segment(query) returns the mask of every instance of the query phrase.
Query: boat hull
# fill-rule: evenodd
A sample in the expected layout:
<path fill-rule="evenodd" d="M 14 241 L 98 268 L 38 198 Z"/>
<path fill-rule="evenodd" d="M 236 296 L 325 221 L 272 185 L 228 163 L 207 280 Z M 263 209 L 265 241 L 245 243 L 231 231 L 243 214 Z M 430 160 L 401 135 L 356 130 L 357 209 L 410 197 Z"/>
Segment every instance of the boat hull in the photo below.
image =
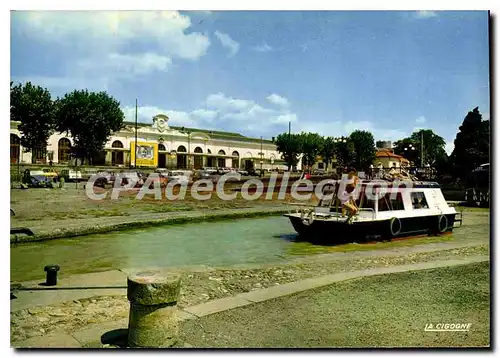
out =
<path fill-rule="evenodd" d="M 356 242 L 358 243 L 363 242 L 382 241 L 413 236 L 424 235 L 434 235 L 447 234 L 452 232 L 455 220 L 455 214 L 450 214 L 446 215 L 426 216 L 404 218 L 400 218 L 399 222 L 393 223 L 391 219 L 372 221 L 361 221 L 348 224 L 344 221 L 315 219 L 311 224 L 304 223 L 299 216 L 286 215 L 290 220 L 295 230 L 301 238 L 314 243 L 329 244 L 338 244 Z M 446 220 L 440 217 L 445 216 Z M 393 227 L 391 231 L 391 224 Z"/>

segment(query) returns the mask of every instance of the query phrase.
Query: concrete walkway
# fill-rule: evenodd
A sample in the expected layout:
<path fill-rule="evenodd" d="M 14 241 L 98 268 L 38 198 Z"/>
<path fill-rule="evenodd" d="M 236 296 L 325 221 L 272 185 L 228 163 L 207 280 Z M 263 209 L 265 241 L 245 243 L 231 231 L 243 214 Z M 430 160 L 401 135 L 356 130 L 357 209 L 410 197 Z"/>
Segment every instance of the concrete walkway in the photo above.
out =
<path fill-rule="evenodd" d="M 489 261 L 489 256 L 473 256 L 463 259 L 434 261 L 421 263 L 388 267 L 340 273 L 295 282 L 278 286 L 245 293 L 230 297 L 210 301 L 206 303 L 189 307 L 179 311 L 179 320 L 195 319 L 240 307 L 251 305 L 258 302 L 262 302 L 282 297 L 348 280 L 371 276 L 446 267 Z M 28 348 L 32 347 L 43 348 L 58 348 L 101 347 L 101 336 L 105 333 L 115 330 L 126 329 L 128 324 L 126 318 L 122 320 L 89 326 L 70 334 L 62 332 L 55 332 L 48 336 L 31 338 L 13 345 L 18 348 Z"/>

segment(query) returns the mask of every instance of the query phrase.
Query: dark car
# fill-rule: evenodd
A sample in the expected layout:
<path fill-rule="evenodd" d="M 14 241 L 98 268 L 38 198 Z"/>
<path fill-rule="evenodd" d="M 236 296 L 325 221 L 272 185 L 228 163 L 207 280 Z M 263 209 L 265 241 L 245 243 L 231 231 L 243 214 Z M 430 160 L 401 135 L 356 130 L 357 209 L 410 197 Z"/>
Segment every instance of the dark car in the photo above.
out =
<path fill-rule="evenodd" d="M 35 188 L 52 188 L 52 179 L 42 175 L 35 175 L 30 177 L 30 181 L 29 186 Z"/>

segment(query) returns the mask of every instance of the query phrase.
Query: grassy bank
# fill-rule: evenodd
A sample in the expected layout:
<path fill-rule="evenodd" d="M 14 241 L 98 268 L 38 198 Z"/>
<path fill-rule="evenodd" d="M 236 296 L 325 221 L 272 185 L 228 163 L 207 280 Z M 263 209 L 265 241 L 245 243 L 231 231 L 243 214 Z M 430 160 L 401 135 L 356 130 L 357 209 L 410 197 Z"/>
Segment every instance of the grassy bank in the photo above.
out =
<path fill-rule="evenodd" d="M 349 281 L 310 291 L 205 317 L 196 321 L 187 321 L 183 324 L 182 339 L 197 348 L 248 348 L 252 347 L 269 348 L 273 347 L 292 348 L 346 347 L 359 348 L 382 347 L 488 347 L 490 343 L 489 331 L 490 327 L 490 277 L 489 262 L 451 267 L 378 276 Z M 437 325 L 448 323 L 471 323 L 469 332 L 425 332 L 425 327 L 429 324 Z"/>

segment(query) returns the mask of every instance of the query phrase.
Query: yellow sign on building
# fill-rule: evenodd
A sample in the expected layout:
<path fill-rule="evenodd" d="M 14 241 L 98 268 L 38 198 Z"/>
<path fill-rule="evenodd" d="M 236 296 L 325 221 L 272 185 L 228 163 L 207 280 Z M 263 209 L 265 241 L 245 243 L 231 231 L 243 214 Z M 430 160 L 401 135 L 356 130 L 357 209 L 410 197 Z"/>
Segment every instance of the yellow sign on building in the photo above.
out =
<path fill-rule="evenodd" d="M 140 167 L 158 167 L 158 144 L 153 142 L 137 142 L 137 149 L 135 149 L 135 142 L 131 142 L 131 164 Z"/>

